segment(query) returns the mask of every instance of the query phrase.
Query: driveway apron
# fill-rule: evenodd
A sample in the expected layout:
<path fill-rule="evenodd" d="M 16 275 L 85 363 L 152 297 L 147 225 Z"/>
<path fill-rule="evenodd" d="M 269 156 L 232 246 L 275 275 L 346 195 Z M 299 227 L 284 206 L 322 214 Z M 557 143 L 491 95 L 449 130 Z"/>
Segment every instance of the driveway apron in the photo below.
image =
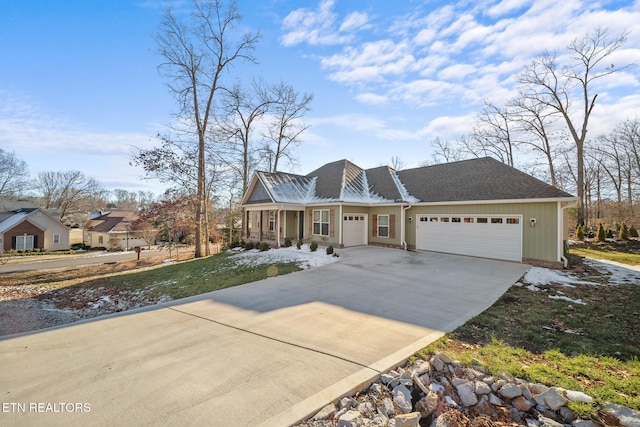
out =
<path fill-rule="evenodd" d="M 488 308 L 503 293 L 524 274 L 528 266 L 515 263 L 431 253 L 410 252 L 369 246 L 340 250 L 340 261 L 329 265 L 143 309 L 0 340 L 0 389 L 2 405 L 0 425 L 168 425 L 283 426 L 294 424 L 335 399 L 375 380 L 380 373 L 402 363 L 413 353 Z"/>

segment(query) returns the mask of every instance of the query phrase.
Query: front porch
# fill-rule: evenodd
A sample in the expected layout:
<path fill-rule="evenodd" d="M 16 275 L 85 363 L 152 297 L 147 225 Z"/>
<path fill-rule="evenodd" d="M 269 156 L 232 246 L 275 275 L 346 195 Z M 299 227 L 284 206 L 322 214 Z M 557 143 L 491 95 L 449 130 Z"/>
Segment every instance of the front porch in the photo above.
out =
<path fill-rule="evenodd" d="M 285 240 L 290 239 L 292 243 L 303 238 L 304 234 L 304 208 L 284 209 L 280 207 L 264 209 L 247 209 L 245 213 L 245 226 L 244 235 L 246 240 L 257 242 L 267 242 L 273 246 L 278 247 L 284 245 Z"/>

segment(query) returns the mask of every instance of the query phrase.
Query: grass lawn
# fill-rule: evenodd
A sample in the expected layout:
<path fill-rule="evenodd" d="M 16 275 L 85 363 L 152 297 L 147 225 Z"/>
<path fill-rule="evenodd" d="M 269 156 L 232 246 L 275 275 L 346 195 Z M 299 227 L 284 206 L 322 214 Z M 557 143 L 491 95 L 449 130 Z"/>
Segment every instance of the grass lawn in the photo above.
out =
<path fill-rule="evenodd" d="M 588 248 L 576 248 L 572 247 L 569 251 L 573 254 L 583 257 L 613 261 L 634 266 L 640 265 L 640 254 L 636 254 L 617 252 L 613 252 Z"/>
<path fill-rule="evenodd" d="M 442 351 L 468 364 L 482 365 L 491 375 L 505 372 L 528 381 L 586 392 L 595 399 L 595 404 L 573 403 L 570 408 L 584 417 L 597 414 L 607 402 L 617 403 L 640 411 L 640 285 L 578 285 L 571 287 L 551 283 L 533 291 L 524 286 L 513 286 L 490 308 L 437 342 L 419 352 L 419 356 L 427 358 L 437 351 Z M 578 274 L 581 279 L 603 283 L 602 274 L 586 268 L 586 272 Z M 571 303 L 566 300 L 549 299 L 550 295 L 560 295 L 582 303 Z"/>

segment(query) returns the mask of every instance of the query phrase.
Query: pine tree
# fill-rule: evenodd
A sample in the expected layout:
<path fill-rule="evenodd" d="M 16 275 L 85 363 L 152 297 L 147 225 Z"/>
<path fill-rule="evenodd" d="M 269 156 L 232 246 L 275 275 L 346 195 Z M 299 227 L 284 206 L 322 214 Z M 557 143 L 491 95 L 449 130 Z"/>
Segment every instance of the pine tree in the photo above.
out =
<path fill-rule="evenodd" d="M 606 231 L 601 222 L 598 227 L 596 237 L 598 242 L 604 242 L 606 239 Z"/>

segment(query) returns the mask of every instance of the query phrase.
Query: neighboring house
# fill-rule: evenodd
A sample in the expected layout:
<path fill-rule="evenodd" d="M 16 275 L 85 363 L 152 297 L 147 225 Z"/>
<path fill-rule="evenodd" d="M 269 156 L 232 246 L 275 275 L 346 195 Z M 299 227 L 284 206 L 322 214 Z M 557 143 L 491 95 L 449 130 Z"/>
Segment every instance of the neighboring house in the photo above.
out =
<path fill-rule="evenodd" d="M 138 216 L 137 212 L 119 211 L 110 212 L 97 214 L 92 211 L 89 215 L 89 221 L 85 224 L 84 231 L 84 244 L 90 247 L 103 247 L 109 250 L 116 249 L 130 250 L 137 246 L 148 246 L 147 241 L 137 235 L 136 231 L 131 229 L 131 224 L 137 220 Z"/>
<path fill-rule="evenodd" d="M 69 229 L 53 214 L 32 204 L 24 202 L 18 202 L 2 199 L 0 203 L 0 251 L 18 250 L 23 251 L 42 249 L 49 251 L 66 250 L 70 249 L 69 240 Z"/>
<path fill-rule="evenodd" d="M 566 262 L 564 255 L 564 241 L 568 233 L 566 209 L 577 206 L 577 198 L 501 162 L 488 157 L 398 171 L 385 166 L 365 170 L 346 160 L 329 163 L 305 176 L 285 173 L 256 172 L 242 201 L 246 216 L 244 235 L 251 240 L 270 241 L 280 247 L 286 238 L 294 241 L 300 239 L 344 247 L 369 244 L 491 258 L 541 265 L 559 266 Z"/>

